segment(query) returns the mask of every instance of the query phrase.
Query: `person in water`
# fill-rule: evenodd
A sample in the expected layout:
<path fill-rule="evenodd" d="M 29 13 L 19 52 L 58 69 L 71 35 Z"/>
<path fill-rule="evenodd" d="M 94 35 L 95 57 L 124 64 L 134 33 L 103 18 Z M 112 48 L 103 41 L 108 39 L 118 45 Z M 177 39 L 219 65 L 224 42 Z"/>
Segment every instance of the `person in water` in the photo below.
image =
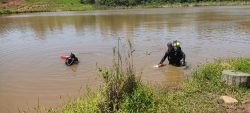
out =
<path fill-rule="evenodd" d="M 187 65 L 185 63 L 185 53 L 181 50 L 180 43 L 179 41 L 173 41 L 173 43 L 170 42 L 168 43 L 167 44 L 168 49 L 158 65 L 159 67 L 163 66 L 163 62 L 164 62 L 166 58 L 168 58 L 169 64 L 176 66 L 183 66 Z"/>
<path fill-rule="evenodd" d="M 69 57 L 65 60 L 65 64 L 68 66 L 72 66 L 71 65 L 79 63 L 78 59 L 72 52 Z"/>

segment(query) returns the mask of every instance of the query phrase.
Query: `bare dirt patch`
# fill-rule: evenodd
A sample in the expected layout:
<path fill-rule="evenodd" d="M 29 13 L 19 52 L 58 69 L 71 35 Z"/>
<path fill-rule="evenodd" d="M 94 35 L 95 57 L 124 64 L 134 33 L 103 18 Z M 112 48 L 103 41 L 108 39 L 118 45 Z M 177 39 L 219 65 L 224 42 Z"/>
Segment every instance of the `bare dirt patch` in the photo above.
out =
<path fill-rule="evenodd" d="M 2 0 L 0 3 L 0 8 L 5 8 L 13 6 L 17 6 L 23 3 L 23 0 Z"/>
<path fill-rule="evenodd" d="M 229 110 L 229 113 L 250 113 L 250 102 L 246 102 L 248 103 L 244 103 L 241 108 L 232 110 Z"/>

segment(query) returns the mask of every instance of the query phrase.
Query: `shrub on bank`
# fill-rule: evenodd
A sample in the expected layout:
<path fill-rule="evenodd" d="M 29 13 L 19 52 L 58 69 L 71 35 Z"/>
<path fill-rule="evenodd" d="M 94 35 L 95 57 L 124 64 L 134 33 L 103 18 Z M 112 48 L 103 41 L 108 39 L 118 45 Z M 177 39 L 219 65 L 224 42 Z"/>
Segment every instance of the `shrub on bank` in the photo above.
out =
<path fill-rule="evenodd" d="M 0 0 L 0 3 L 7 3 L 8 0 Z"/>

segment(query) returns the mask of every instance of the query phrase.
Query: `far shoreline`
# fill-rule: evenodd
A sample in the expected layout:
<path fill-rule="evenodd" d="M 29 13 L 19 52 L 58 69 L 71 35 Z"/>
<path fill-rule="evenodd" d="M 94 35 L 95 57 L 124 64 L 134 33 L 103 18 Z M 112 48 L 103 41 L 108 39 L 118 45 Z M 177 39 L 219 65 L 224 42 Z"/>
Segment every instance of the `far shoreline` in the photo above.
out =
<path fill-rule="evenodd" d="M 80 11 L 99 10 L 105 10 L 124 9 L 136 9 L 159 8 L 177 8 L 196 7 L 202 7 L 221 6 L 250 6 L 250 1 L 248 2 L 237 1 L 235 2 L 209 2 L 189 3 L 172 3 L 174 4 L 166 3 L 162 4 L 158 3 L 155 3 L 132 6 L 102 6 L 98 5 L 78 4 L 74 5 L 58 4 L 51 4 L 41 3 L 37 3 L 27 4 L 29 3 L 22 4 L 18 6 L 13 6 L 6 8 L 0 8 L 0 15 L 26 13 L 46 12 L 54 12 L 73 11 Z"/>

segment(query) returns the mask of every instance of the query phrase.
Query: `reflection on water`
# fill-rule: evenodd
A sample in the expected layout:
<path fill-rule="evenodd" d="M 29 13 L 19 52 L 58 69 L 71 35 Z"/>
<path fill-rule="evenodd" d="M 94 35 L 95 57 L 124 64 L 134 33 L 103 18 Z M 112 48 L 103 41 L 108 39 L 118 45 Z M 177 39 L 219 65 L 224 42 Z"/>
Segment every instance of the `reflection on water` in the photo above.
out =
<path fill-rule="evenodd" d="M 183 67 L 179 67 L 169 66 L 168 65 L 163 67 L 159 70 L 164 74 L 165 78 L 166 82 L 167 80 L 167 84 L 174 87 L 177 86 L 178 82 L 183 81 L 185 77 L 184 74 L 184 72 L 182 68 Z"/>
<path fill-rule="evenodd" d="M 233 15 L 225 10 L 222 12 L 216 11 L 211 10 L 210 12 L 198 12 L 193 13 L 193 9 L 182 9 L 187 11 L 185 12 L 167 12 L 163 14 L 150 14 L 145 13 L 141 14 L 121 14 L 103 15 L 81 15 L 82 13 L 78 12 L 77 14 L 68 16 L 67 15 L 63 16 L 37 16 L 17 17 L 2 17 L 0 20 L 1 27 L 0 32 L 2 34 L 7 34 L 12 31 L 19 30 L 17 31 L 25 32 L 29 31 L 34 32 L 39 39 L 43 39 L 46 38 L 46 35 L 53 33 L 56 31 L 62 31 L 67 27 L 73 27 L 76 32 L 87 32 L 86 29 L 90 30 L 99 31 L 103 35 L 109 35 L 109 33 L 120 34 L 118 33 L 126 31 L 130 34 L 133 34 L 138 28 L 151 29 L 158 29 L 175 30 L 173 29 L 180 26 L 184 26 L 195 25 L 197 28 L 197 30 L 204 30 L 200 23 L 217 24 L 218 26 L 211 26 L 205 30 L 213 30 L 215 31 L 227 27 L 228 22 L 236 21 L 236 26 L 239 26 L 238 30 L 249 30 L 249 12 L 244 13 L 240 15 Z M 151 9 L 154 10 L 168 10 L 166 9 Z M 219 26 L 221 21 L 225 25 Z M 138 10 L 138 13 L 145 10 Z M 196 10 L 202 10 L 201 8 Z M 102 13 L 106 13 L 104 10 Z M 125 10 L 120 12 L 126 12 Z M 203 25 L 206 27 L 208 25 Z"/>
<path fill-rule="evenodd" d="M 78 96 L 79 88 L 87 85 L 92 88 L 96 88 L 101 82 L 96 71 L 96 62 L 99 65 L 110 66 L 112 62 L 112 49 L 117 43 L 117 39 L 121 37 L 121 42 L 126 46 L 126 40 L 130 39 L 134 45 L 135 52 L 134 59 L 138 73 L 142 72 L 142 79 L 146 81 L 155 82 L 164 82 L 174 86 L 176 82 L 186 79 L 185 74 L 190 72 L 190 69 L 185 70 L 171 66 L 165 66 L 164 68 L 156 69 L 152 67 L 160 61 L 166 50 L 166 42 L 179 39 L 182 43 L 182 48 L 187 56 L 187 60 L 191 67 L 195 67 L 197 64 L 206 62 L 218 57 L 227 57 L 250 56 L 250 45 L 250 9 L 248 5 L 246 7 L 217 7 L 195 8 L 169 8 L 147 9 L 115 10 L 76 12 L 62 12 L 40 13 L 25 14 L 1 16 L 0 19 L 0 112 L 17 112 L 17 107 L 25 108 L 28 106 L 36 106 L 38 96 L 40 99 L 40 104 L 47 106 L 54 106 L 60 104 L 59 97 L 71 97 Z M 80 63 L 71 67 L 66 67 L 59 56 L 70 53 L 74 52 L 80 60 Z"/>
<path fill-rule="evenodd" d="M 78 66 L 79 65 L 73 65 L 68 68 L 69 69 L 73 72 L 77 72 Z M 75 74 L 72 76 L 77 76 Z"/>

